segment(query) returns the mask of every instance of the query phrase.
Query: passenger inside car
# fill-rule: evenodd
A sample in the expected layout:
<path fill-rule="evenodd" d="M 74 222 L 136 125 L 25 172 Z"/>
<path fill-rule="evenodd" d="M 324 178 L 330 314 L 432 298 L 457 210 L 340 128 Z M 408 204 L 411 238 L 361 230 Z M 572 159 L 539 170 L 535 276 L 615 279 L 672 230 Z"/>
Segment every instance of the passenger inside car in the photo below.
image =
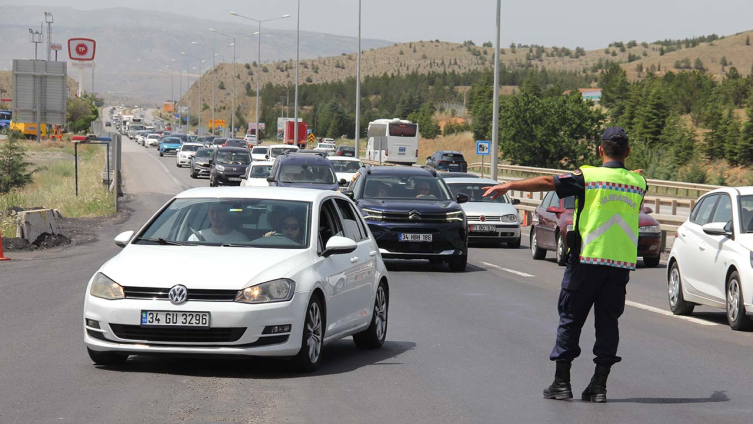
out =
<path fill-rule="evenodd" d="M 230 205 L 222 203 L 213 203 L 208 208 L 207 214 L 211 227 L 196 231 L 192 230 L 193 234 L 189 237 L 188 241 L 204 241 L 214 243 L 235 243 L 248 241 L 248 238 L 242 233 L 232 228 L 228 224 L 228 212 Z"/>
<path fill-rule="evenodd" d="M 304 235 L 303 230 L 302 220 L 296 213 L 288 213 L 283 219 L 277 231 L 272 231 L 265 234 L 264 237 L 279 235 L 285 236 L 295 241 L 300 244 L 304 244 L 303 235 Z"/>

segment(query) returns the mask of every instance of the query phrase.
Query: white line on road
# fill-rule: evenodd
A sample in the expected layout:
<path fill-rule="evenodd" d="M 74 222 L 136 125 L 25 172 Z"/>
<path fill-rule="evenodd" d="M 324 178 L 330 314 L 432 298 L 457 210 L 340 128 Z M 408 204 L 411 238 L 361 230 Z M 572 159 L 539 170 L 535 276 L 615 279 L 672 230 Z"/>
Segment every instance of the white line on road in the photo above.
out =
<path fill-rule="evenodd" d="M 170 177 L 182 190 L 186 190 L 187 188 L 174 176 L 171 173 L 165 165 L 159 160 L 148 152 L 147 152 L 149 157 L 153 159 L 162 166 L 165 171 Z"/>
<path fill-rule="evenodd" d="M 675 318 L 687 321 L 706 326 L 714 326 L 718 325 L 718 324 L 696 318 L 684 316 L 675 315 L 669 311 L 654 307 L 631 301 L 625 301 L 626 305 L 636 308 Z"/>
<path fill-rule="evenodd" d="M 485 262 L 480 262 L 483 264 L 489 267 L 490 267 L 503 271 L 524 277 L 531 278 L 536 276 L 534 275 L 523 272 L 507 268 L 501 267 L 497 265 Z"/>

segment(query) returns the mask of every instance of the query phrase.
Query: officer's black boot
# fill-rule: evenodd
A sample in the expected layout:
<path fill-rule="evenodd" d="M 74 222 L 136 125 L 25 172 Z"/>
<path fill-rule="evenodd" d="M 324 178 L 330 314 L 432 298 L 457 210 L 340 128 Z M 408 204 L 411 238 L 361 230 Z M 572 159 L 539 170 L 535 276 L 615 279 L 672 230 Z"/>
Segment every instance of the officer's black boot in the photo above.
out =
<path fill-rule="evenodd" d="M 570 381 L 570 376 L 571 362 L 558 362 L 556 364 L 556 371 L 553 383 L 543 391 L 544 398 L 549 399 L 564 400 L 573 398 L 573 396 Z"/>
<path fill-rule="evenodd" d="M 595 372 L 589 384 L 582 394 L 582 400 L 598 403 L 603 403 L 607 402 L 607 388 L 606 390 L 607 379 L 610 372 L 610 367 L 600 365 L 596 365 Z"/>

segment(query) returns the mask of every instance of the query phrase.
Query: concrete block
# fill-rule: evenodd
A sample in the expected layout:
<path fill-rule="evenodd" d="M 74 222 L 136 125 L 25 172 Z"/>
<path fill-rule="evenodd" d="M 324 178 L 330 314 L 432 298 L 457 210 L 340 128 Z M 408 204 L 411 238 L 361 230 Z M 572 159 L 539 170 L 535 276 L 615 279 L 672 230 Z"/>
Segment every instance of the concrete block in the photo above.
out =
<path fill-rule="evenodd" d="M 63 218 L 57 209 L 36 209 L 38 210 L 21 211 L 17 229 L 17 236 L 27 240 L 31 243 L 35 242 L 39 236 L 45 233 L 57 235 L 61 235 L 60 224 Z"/>

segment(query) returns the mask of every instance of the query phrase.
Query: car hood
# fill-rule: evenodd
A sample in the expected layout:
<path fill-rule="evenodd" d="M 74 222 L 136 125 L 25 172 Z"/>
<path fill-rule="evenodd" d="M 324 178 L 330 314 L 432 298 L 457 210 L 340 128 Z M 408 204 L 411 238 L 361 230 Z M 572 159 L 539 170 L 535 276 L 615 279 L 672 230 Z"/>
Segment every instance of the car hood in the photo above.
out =
<path fill-rule="evenodd" d="M 355 173 L 345 172 L 336 172 L 336 176 L 337 180 L 344 179 L 350 183 Z"/>
<path fill-rule="evenodd" d="M 461 205 L 462 208 L 467 215 L 481 215 L 500 216 L 510 214 L 517 214 L 517 211 L 513 205 L 508 203 L 498 203 L 476 202 L 469 202 Z"/>
<path fill-rule="evenodd" d="M 179 147 L 183 144 L 179 143 L 175 143 L 165 142 L 163 140 L 162 145 L 165 147 Z"/>
<path fill-rule="evenodd" d="M 455 201 L 425 200 L 389 199 L 384 200 L 376 199 L 362 199 L 358 201 L 358 206 L 362 208 L 368 208 L 386 212 L 408 212 L 412 210 L 418 210 L 422 212 L 433 213 L 443 213 L 456 211 L 461 209 Z"/>
<path fill-rule="evenodd" d="M 170 246 L 130 244 L 119 254 L 105 264 L 99 271 L 123 286 L 150 287 L 171 287 L 176 284 L 184 284 L 187 288 L 222 289 L 240 289 L 251 283 L 258 283 L 287 276 L 308 260 L 309 250 L 205 246 Z"/>
<path fill-rule="evenodd" d="M 282 187 L 306 188 L 310 189 L 329 190 L 338 191 L 339 189 L 338 184 L 319 184 L 297 183 L 293 183 L 277 182 L 277 186 Z"/>

